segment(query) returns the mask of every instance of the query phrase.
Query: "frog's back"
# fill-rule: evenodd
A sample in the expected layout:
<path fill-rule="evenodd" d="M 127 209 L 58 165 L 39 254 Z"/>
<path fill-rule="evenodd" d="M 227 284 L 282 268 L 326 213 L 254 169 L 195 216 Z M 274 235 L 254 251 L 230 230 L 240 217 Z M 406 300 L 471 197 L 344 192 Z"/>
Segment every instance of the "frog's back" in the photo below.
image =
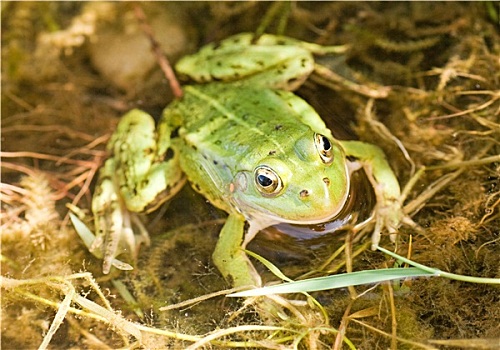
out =
<path fill-rule="evenodd" d="M 213 84 L 185 87 L 185 96 L 181 101 L 174 103 L 166 117 L 172 128 L 179 127 L 179 135 L 189 147 L 196 148 L 198 152 L 219 160 L 223 162 L 231 168 L 240 167 L 251 168 L 261 159 L 272 154 L 279 158 L 287 158 L 292 150 L 297 139 L 308 133 L 319 132 L 325 132 L 325 130 L 313 130 L 301 120 L 299 114 L 287 98 L 301 100 L 291 93 L 262 88 L 231 84 Z M 324 127 L 323 121 L 314 113 L 309 119 L 313 118 L 319 129 Z"/>

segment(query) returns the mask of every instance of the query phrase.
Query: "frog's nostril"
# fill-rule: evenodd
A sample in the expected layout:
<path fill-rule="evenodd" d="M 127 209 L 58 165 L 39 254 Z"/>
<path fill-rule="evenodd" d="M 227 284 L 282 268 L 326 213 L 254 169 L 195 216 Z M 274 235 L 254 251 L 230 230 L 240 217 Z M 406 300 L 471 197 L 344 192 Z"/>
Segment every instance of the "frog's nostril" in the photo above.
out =
<path fill-rule="evenodd" d="M 328 186 L 330 185 L 330 179 L 328 177 L 324 177 L 326 178 L 323 178 L 323 182 Z"/>
<path fill-rule="evenodd" d="M 301 198 L 305 198 L 309 196 L 310 194 L 308 190 L 305 189 L 301 191 L 300 192 L 299 194 Z"/>

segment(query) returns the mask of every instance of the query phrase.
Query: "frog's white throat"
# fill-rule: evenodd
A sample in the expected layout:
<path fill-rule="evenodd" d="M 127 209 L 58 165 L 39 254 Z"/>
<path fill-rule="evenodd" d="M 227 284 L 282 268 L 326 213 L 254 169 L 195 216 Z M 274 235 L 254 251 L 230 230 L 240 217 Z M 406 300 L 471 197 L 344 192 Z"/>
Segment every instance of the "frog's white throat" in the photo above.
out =
<path fill-rule="evenodd" d="M 245 239 L 243 244 L 243 248 L 253 239 L 258 232 L 268 227 L 282 223 L 302 225 L 311 225 L 320 224 L 335 218 L 340 212 L 344 206 L 347 199 L 347 192 L 346 196 L 342 202 L 335 211 L 329 213 L 323 217 L 316 218 L 311 220 L 294 220 L 288 219 L 269 213 L 264 212 L 260 210 L 253 213 L 245 212 L 245 218 L 249 225 L 248 229 L 245 235 Z"/>

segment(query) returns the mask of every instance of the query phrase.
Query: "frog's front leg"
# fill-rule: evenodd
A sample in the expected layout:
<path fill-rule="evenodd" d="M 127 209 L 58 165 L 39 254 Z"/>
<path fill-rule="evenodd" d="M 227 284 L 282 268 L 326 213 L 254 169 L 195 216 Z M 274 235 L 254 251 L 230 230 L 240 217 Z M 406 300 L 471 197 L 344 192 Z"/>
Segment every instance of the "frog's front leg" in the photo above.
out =
<path fill-rule="evenodd" d="M 414 225 L 413 221 L 405 214 L 402 207 L 400 187 L 397 179 L 386 159 L 385 155 L 379 147 L 366 143 L 358 141 L 340 141 L 347 155 L 356 158 L 357 161 L 351 163 L 352 170 L 363 167 L 374 189 L 377 201 L 374 211 L 375 217 L 375 226 L 372 238 L 372 249 L 376 249 L 379 243 L 381 231 L 384 226 L 391 235 L 391 240 L 394 242 L 396 237 L 395 232 L 402 222 Z"/>
<path fill-rule="evenodd" d="M 103 272 L 108 274 L 113 258 L 126 250 L 135 257 L 139 243 L 148 239 L 147 233 L 134 213 L 149 212 L 155 209 L 166 200 L 174 195 L 184 185 L 184 178 L 178 163 L 178 154 L 170 148 L 170 131 L 164 122 L 156 129 L 154 119 L 146 113 L 139 110 L 132 110 L 123 117 L 107 145 L 111 155 L 100 172 L 98 182 L 92 203 L 92 210 L 95 220 L 96 239 L 92 245 L 91 251 L 101 251 L 95 255 L 103 257 Z M 134 228 L 138 229 L 141 235 L 135 235 Z"/>
<path fill-rule="evenodd" d="M 213 260 L 216 266 L 222 274 L 225 279 L 234 287 L 249 286 L 261 286 L 261 278 L 249 260 L 242 246 L 244 242 L 245 230 L 245 219 L 241 214 L 231 213 L 227 219 L 220 233 L 216 247 L 213 254 Z"/>

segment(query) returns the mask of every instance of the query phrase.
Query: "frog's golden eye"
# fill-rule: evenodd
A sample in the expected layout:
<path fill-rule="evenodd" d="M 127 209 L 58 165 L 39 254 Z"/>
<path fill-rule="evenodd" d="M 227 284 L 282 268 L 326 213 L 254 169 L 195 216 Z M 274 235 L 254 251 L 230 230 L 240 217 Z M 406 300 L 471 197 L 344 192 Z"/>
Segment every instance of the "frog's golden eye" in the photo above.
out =
<path fill-rule="evenodd" d="M 314 136 L 315 145 L 323 163 L 327 164 L 331 164 L 333 161 L 333 153 L 332 151 L 333 147 L 331 141 L 325 136 L 321 134 L 315 133 Z"/>
<path fill-rule="evenodd" d="M 255 169 L 254 173 L 255 179 L 255 183 L 257 188 L 262 195 L 267 196 L 275 196 L 282 190 L 283 186 L 282 180 L 274 170 L 269 167 L 264 165 L 260 165 Z"/>

